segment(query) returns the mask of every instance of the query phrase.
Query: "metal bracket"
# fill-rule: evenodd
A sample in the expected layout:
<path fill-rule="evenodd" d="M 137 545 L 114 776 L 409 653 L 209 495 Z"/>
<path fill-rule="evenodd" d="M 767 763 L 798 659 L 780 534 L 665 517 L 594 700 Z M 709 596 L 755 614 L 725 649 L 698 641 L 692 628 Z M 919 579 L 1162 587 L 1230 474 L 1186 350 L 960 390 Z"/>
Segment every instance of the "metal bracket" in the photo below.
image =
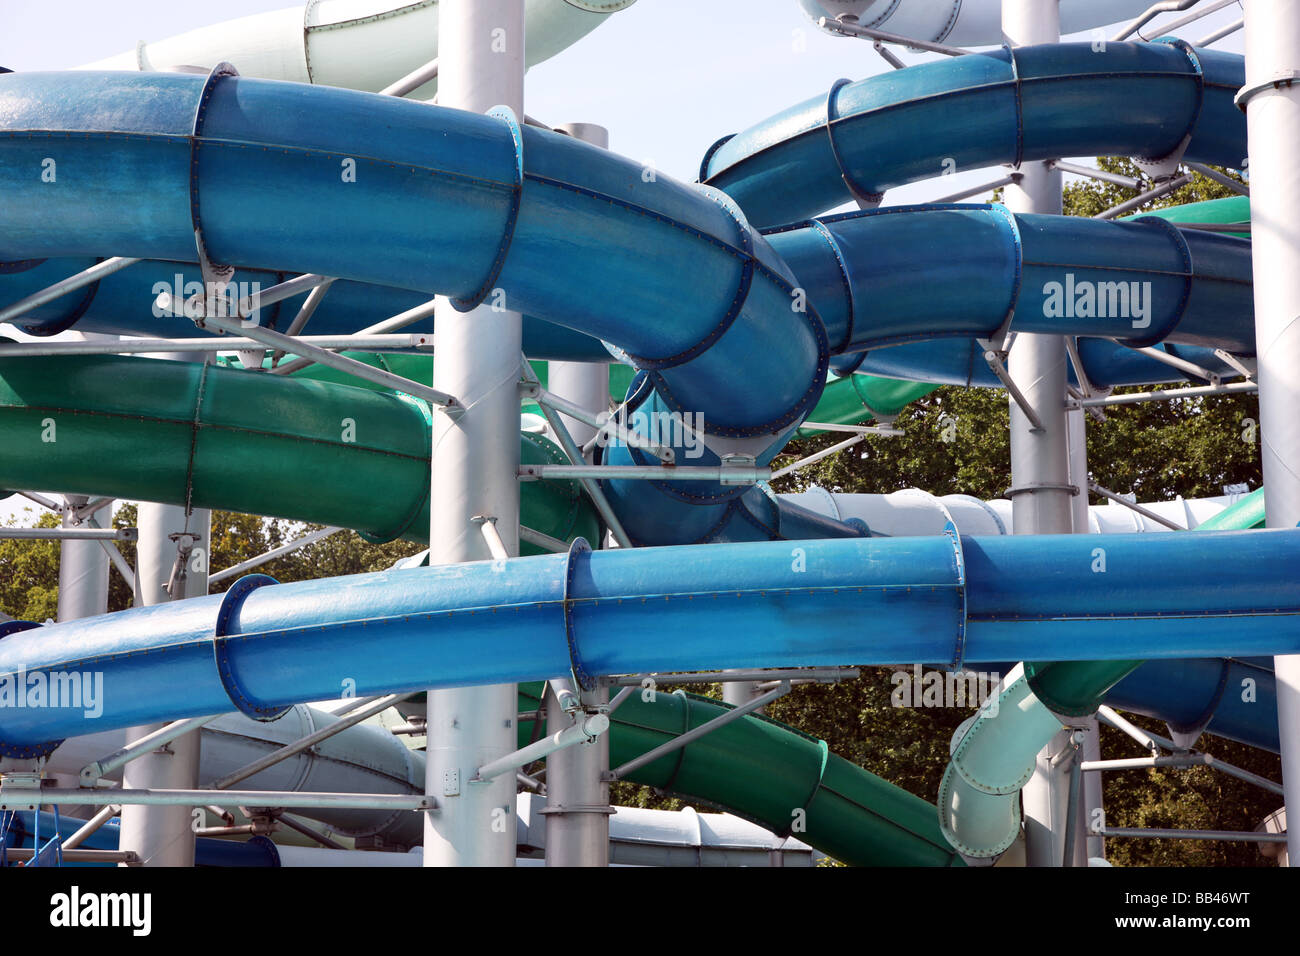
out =
<path fill-rule="evenodd" d="M 571 667 L 571 674 L 578 687 L 585 691 L 595 690 L 598 685 L 597 680 L 587 671 L 582 662 L 575 629 L 573 596 L 574 580 L 578 564 L 582 557 L 590 554 L 592 549 L 586 539 L 578 536 L 571 544 L 566 557 L 565 578 L 562 601 L 566 644 Z"/>
<path fill-rule="evenodd" d="M 1072 496 L 1077 496 L 1081 493 L 1077 485 L 1061 483 L 1032 483 L 1021 486 L 1016 486 L 1009 488 L 1004 492 L 1003 497 L 1012 498 L 1020 494 L 1041 491 L 1066 491 Z"/>
<path fill-rule="evenodd" d="M 214 311 L 212 300 L 223 291 L 234 275 L 234 266 L 216 263 L 209 256 L 202 229 L 199 187 L 199 162 L 201 138 L 212 96 L 221 79 L 240 75 L 232 64 L 223 61 L 218 63 L 211 71 L 203 85 L 193 121 L 190 142 L 190 173 L 189 186 L 190 214 L 193 227 L 199 265 L 205 289 L 205 311 Z"/>
<path fill-rule="evenodd" d="M 984 351 L 984 359 L 995 375 L 1001 382 L 1030 423 L 1032 432 L 1042 432 L 1046 429 L 1041 419 L 1011 376 L 1005 365 L 1008 353 L 994 348 L 988 340 L 977 338 L 977 342 Z"/>
<path fill-rule="evenodd" d="M 757 466 L 755 457 L 739 454 L 726 454 L 721 457 L 722 475 L 718 482 L 724 486 L 753 485 L 753 469 Z M 726 475 L 728 469 L 734 469 L 739 473 L 735 476 Z"/>
<path fill-rule="evenodd" d="M 1279 89 L 1292 86 L 1300 77 L 1300 71 L 1294 70 L 1284 70 L 1276 73 L 1268 79 L 1242 88 L 1234 97 L 1234 105 L 1244 112 L 1252 99 L 1260 93 L 1270 89 Z"/>

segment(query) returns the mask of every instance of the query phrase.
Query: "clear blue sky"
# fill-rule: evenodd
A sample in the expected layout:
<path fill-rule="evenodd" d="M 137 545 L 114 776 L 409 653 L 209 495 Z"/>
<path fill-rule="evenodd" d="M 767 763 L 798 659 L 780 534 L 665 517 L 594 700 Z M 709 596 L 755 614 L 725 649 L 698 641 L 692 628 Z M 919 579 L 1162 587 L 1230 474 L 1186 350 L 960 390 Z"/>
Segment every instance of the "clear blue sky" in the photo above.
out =
<path fill-rule="evenodd" d="M 611 148 L 678 178 L 694 181 L 703 152 L 720 136 L 740 130 L 792 104 L 826 92 L 838 77 L 857 79 L 889 69 L 867 43 L 822 34 L 792 0 L 640 0 L 572 48 L 530 71 L 526 90 L 527 112 L 548 123 L 593 122 L 611 129 Z M 154 41 L 219 21 L 291 6 L 286 0 L 228 0 L 218 5 L 170 0 L 43 0 L 0 0 L 0 64 L 16 70 L 64 69 L 133 49 L 139 40 Z M 922 202 L 996 177 L 987 172 L 972 171 L 890 192 L 887 203 Z M 1186 28 L 1182 34 L 1192 42 L 1242 16 L 1235 4 Z M 0 523 L 22 507 L 23 498 L 0 502 Z M 1241 52 L 1240 32 L 1216 45 L 1219 49 Z M 899 53 L 907 63 L 931 58 Z"/>

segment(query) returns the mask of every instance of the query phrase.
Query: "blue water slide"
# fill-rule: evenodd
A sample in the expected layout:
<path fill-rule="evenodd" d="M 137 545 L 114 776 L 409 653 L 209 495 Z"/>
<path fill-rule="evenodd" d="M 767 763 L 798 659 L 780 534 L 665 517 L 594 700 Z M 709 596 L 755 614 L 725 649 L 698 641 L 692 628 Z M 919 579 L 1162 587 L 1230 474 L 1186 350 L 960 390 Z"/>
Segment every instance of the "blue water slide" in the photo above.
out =
<path fill-rule="evenodd" d="M 824 329 L 814 311 L 792 309 L 794 277 L 725 195 L 663 178 L 644 183 L 639 164 L 564 136 L 520 125 L 505 113 L 483 116 L 343 90 L 230 77 L 89 73 L 6 75 L 0 87 L 0 145 L 7 160 L 0 172 L 0 260 L 115 255 L 182 261 L 194 258 L 196 230 L 214 262 L 294 274 L 310 272 L 452 297 L 464 309 L 501 290 L 512 308 L 605 340 L 645 372 L 647 408 L 703 413 L 711 447 L 739 445 L 762 466 L 771 460 L 819 397 L 829 361 Z M 788 511 L 757 491 L 698 482 L 626 487 L 610 482 L 612 498 L 638 497 L 639 507 L 621 514 L 639 544 L 778 535 Z M 60 164 L 56 184 L 26 175 L 48 156 Z M 718 388 L 738 367 L 748 371 L 736 388 Z M 616 445 L 607 452 L 614 463 L 632 457 Z M 346 162 L 356 162 L 356 182 L 340 174 Z M 717 464 L 721 456 L 709 450 L 697 464 Z"/>
<path fill-rule="evenodd" d="M 105 690 L 103 713 L 97 718 L 76 707 L 5 707 L 0 715 L 0 754 L 31 757 L 49 752 L 65 737 L 231 708 L 266 720 L 296 702 L 327 698 L 347 679 L 362 694 L 540 679 L 572 671 L 585 686 L 598 674 L 746 667 L 930 662 L 944 665 L 1062 657 L 1074 660 L 1285 654 L 1300 651 L 1300 593 L 1291 570 L 1300 558 L 1300 529 L 1186 535 L 1118 535 L 1107 539 L 1108 573 L 1096 574 L 1089 536 L 860 538 L 598 551 L 395 571 L 277 585 L 262 575 L 243 579 L 223 594 L 41 627 L 9 623 L 0 637 L 0 674 L 35 683 L 91 673 Z"/>
<path fill-rule="evenodd" d="M 833 354 L 855 353 L 875 373 L 958 384 L 998 385 L 975 340 L 1006 331 L 1083 336 L 1080 354 L 1089 380 L 1102 386 L 1182 380 L 1182 373 L 1132 349 L 1161 344 L 1172 354 L 1234 375 L 1212 351 L 1219 347 L 1248 357 L 1255 351 L 1250 242 L 1237 238 L 1179 229 L 1163 219 L 1149 217 L 1121 223 L 1058 216 L 1014 215 L 1001 205 L 936 205 L 890 208 L 823 218 L 767 231 L 767 238 L 795 273 L 824 322 Z"/>
<path fill-rule="evenodd" d="M 959 170 L 1072 156 L 1119 155 L 1160 159 L 1183 151 L 1185 159 L 1238 168 L 1245 156 L 1246 120 L 1232 99 L 1245 83 L 1241 56 L 1191 47 L 1180 39 L 1150 43 L 1108 43 L 1099 52 L 1089 43 L 1022 47 L 961 56 L 892 71 L 855 82 L 840 81 L 825 95 L 798 104 L 743 132 L 720 140 L 706 153 L 700 180 L 729 192 L 756 226 L 767 227 L 799 221 L 859 198 L 871 200 L 887 189 Z"/>

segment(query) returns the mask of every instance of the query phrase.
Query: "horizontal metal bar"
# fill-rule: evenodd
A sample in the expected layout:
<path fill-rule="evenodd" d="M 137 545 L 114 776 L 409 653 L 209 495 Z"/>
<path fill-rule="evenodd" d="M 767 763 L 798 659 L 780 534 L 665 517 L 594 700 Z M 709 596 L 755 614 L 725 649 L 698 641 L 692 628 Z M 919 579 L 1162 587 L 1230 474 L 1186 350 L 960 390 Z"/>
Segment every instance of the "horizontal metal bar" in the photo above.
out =
<path fill-rule="evenodd" d="M 385 695 L 366 706 L 356 707 L 339 720 L 276 750 L 220 778 L 209 785 L 213 791 L 221 792 L 267 768 L 314 746 L 412 696 L 408 694 Z M 287 804 L 262 804 L 257 806 L 287 806 Z M 229 804 L 232 799 L 227 797 L 221 801 Z"/>
<path fill-rule="evenodd" d="M 110 805 L 99 810 L 76 831 L 66 839 L 62 841 L 62 846 L 65 852 L 78 846 L 120 812 L 120 806 Z"/>
<path fill-rule="evenodd" d="M 437 302 L 436 298 L 411 309 L 395 315 L 358 331 L 355 336 L 375 336 L 393 333 L 434 315 Z M 316 363 L 312 359 L 300 358 L 289 362 L 280 364 L 272 370 L 274 374 L 287 375 Z M 432 351 L 434 346 L 434 335 L 419 335 L 422 351 Z M 353 348 L 352 344 L 343 344 L 340 348 Z"/>
<path fill-rule="evenodd" d="M 186 351 L 193 352 L 223 352 L 266 348 L 261 341 L 237 335 L 216 337 L 170 338 L 130 338 L 108 341 L 64 341 L 0 343 L 0 357 L 35 357 L 69 355 L 131 354 Z M 420 334 L 382 335 L 357 335 L 299 336 L 292 341 L 319 348 L 372 351 L 424 349 L 432 348 L 433 336 Z"/>
<path fill-rule="evenodd" d="M 449 412 L 463 409 L 457 399 L 443 392 L 353 359 L 313 346 L 305 345 L 300 341 L 260 327 L 245 327 L 237 320 L 214 317 L 203 317 L 194 321 L 202 327 L 208 326 L 238 335 L 241 331 L 250 338 L 265 345 L 309 358 L 320 364 L 425 400 Z"/>
<path fill-rule="evenodd" d="M 1153 753 L 1159 753 L 1159 743 L 1155 736 L 1138 727 L 1108 706 L 1102 705 L 1098 708 L 1097 715 L 1099 719 L 1125 734 L 1140 744 L 1145 749 Z"/>
<path fill-rule="evenodd" d="M 1091 834 L 1111 838 L 1129 838 L 1174 839 L 1237 842 L 1273 843 L 1282 844 L 1287 841 L 1287 835 L 1283 833 L 1270 833 L 1220 830 L 1188 830 L 1180 829 L 1105 827 L 1090 830 Z"/>
<path fill-rule="evenodd" d="M 1049 162 L 1049 166 L 1065 173 L 1086 177 L 1124 187 L 1136 191 L 1141 188 L 1141 181 L 1134 178 L 1062 160 L 1054 160 Z"/>
<path fill-rule="evenodd" d="M 1259 384 L 1252 382 L 1235 382 L 1213 386 L 1198 386 L 1186 388 L 1161 390 L 1084 398 L 1080 403 L 1083 407 L 1090 407 L 1140 403 L 1148 401 L 1160 401 L 1181 398 L 1235 394 L 1256 392 Z"/>
<path fill-rule="evenodd" d="M 1205 164 L 1189 161 L 1184 164 L 1206 177 L 1243 195 L 1250 196 L 1250 190 L 1248 186 L 1232 178 Z"/>
<path fill-rule="evenodd" d="M 83 767 L 80 772 L 80 778 L 84 786 L 93 786 L 101 779 L 128 763 L 206 725 L 220 715 L 215 714 L 174 721 L 118 750 Z"/>
<path fill-rule="evenodd" d="M 1241 233 L 1250 234 L 1252 230 L 1250 223 L 1235 224 L 1215 223 L 1176 222 L 1172 223 L 1176 228 L 1224 234 L 1232 234 Z"/>
<path fill-rule="evenodd" d="M 437 802 L 420 794 L 405 795 L 335 792 L 206 790 L 33 788 L 28 792 L 13 787 L 0 790 L 0 810 L 25 810 L 37 805 L 127 806 L 140 805 L 167 806 L 205 806 L 216 801 L 250 807 L 305 808 L 327 807 L 353 809 L 414 810 L 437 810 Z"/>
<path fill-rule="evenodd" d="M 85 521 L 97 512 L 114 501 L 113 497 L 100 497 L 91 500 L 73 510 L 73 514 L 77 521 Z"/>
<path fill-rule="evenodd" d="M 570 547 L 567 543 L 551 536 L 524 526 L 520 526 L 519 531 L 520 541 L 553 553 L 566 553 Z"/>
<path fill-rule="evenodd" d="M 778 688 L 755 698 L 644 753 L 609 772 L 606 779 L 616 781 L 669 753 L 680 749 L 721 727 L 733 722 L 787 694 L 792 689 L 788 680 L 783 680 Z"/>
<path fill-rule="evenodd" d="M 471 779 L 470 783 L 486 782 L 507 772 L 511 772 L 558 751 L 594 740 L 608 729 L 610 722 L 608 716 L 602 713 L 580 715 L 574 724 L 500 758 L 481 765 Z"/>
<path fill-rule="evenodd" d="M 1244 28 L 1245 23 L 1244 17 L 1216 30 L 1192 44 L 1194 47 L 1201 48 L 1207 47 L 1224 38 Z"/>
<path fill-rule="evenodd" d="M 16 493 L 30 500 L 47 509 L 61 512 L 62 510 L 60 503 L 35 492 L 25 491 L 20 491 Z"/>
<path fill-rule="evenodd" d="M 651 679 L 658 683 L 684 684 L 742 682 L 765 680 L 811 680 L 819 682 L 834 682 L 860 677 L 860 669 L 849 667 L 811 667 L 807 668 L 734 670 L 712 672 L 700 671 L 694 672 L 624 675 L 609 679 L 612 686 L 640 687 L 646 679 Z"/>
<path fill-rule="evenodd" d="M 772 472 L 771 479 L 779 478 L 834 455 L 860 442 L 866 437 L 866 433 L 860 433 L 849 438 L 832 445 L 825 449 L 807 456 L 789 465 Z"/>
<path fill-rule="evenodd" d="M 615 466 L 597 465 L 522 465 L 519 470 L 520 480 L 563 479 L 641 480 L 674 481 L 694 480 L 739 484 L 750 484 L 771 479 L 773 474 L 770 468 L 750 466 L 658 466 L 620 465 Z"/>
<path fill-rule="evenodd" d="M 820 430 L 830 432 L 840 432 L 853 434 L 876 435 L 891 437 L 900 437 L 905 434 L 901 429 L 893 428 L 886 424 L 870 426 L 847 424 L 828 423 L 805 421 L 800 427 L 804 429 Z"/>
<path fill-rule="evenodd" d="M 1021 173 L 1013 173 L 1000 179 L 962 190 L 956 193 L 929 201 L 933 204 L 957 203 L 964 199 L 992 190 L 1020 182 L 1023 177 Z"/>
<path fill-rule="evenodd" d="M 1137 208 L 1154 199 L 1159 198 L 1178 189 L 1192 181 L 1192 176 L 1185 174 L 1157 186 L 1128 200 L 1091 217 L 1098 220 L 1109 220 Z"/>
<path fill-rule="evenodd" d="M 439 73 L 439 59 L 434 59 L 407 74 L 379 91 L 380 95 L 402 97 L 438 77 Z"/>
<path fill-rule="evenodd" d="M 138 538 L 137 528 L 92 528 L 88 527 L 66 528 L 7 528 L 0 528 L 0 539 L 45 540 L 67 540 L 134 541 Z"/>
<path fill-rule="evenodd" d="M 847 36 L 874 40 L 903 46 L 910 49 L 938 53 L 955 57 L 968 55 L 971 51 L 939 43 L 912 38 L 873 29 L 825 17 L 821 17 L 816 23 L 821 29 Z"/>
<path fill-rule="evenodd" d="M 105 260 L 21 299 L 0 310 L 0 323 L 9 322 L 27 312 L 76 290 L 85 287 L 140 261 L 136 258 L 114 257 Z"/>
<path fill-rule="evenodd" d="M 1096 482 L 1089 479 L 1088 486 L 1092 492 L 1117 503 L 1147 518 L 1173 530 L 1177 531 L 1186 530 L 1184 527 L 1157 514 L 1134 502 L 1129 501 L 1121 496 L 1105 488 Z"/>
<path fill-rule="evenodd" d="M 1154 347 L 1137 347 L 1125 346 L 1156 361 L 1184 372 L 1207 380 L 1210 385 L 1221 385 L 1221 376 L 1213 371 Z M 1117 344 L 1124 347 L 1124 343 L 1116 339 L 1111 340 Z"/>
<path fill-rule="evenodd" d="M 1148 22 L 1165 12 L 1175 12 L 1185 10 L 1196 4 L 1199 0 L 1159 0 L 1132 21 L 1119 33 L 1112 38 L 1112 42 L 1121 42 L 1137 31 Z"/>
<path fill-rule="evenodd" d="M 281 546 L 263 553 L 212 575 L 208 579 L 210 585 L 230 578 L 239 576 L 254 568 L 336 534 L 344 529 L 336 527 L 327 527 L 309 533 Z"/>
<path fill-rule="evenodd" d="M 1241 2 L 1241 0 L 1218 0 L 1218 2 L 1212 3 L 1207 7 L 1201 8 L 1186 16 L 1175 20 L 1161 26 L 1157 28 L 1162 35 L 1170 35 L 1173 31 L 1205 17 L 1224 8 Z"/>
<path fill-rule="evenodd" d="M 59 854 L 64 862 L 85 863 L 123 863 L 129 865 L 140 865 L 140 859 L 138 853 L 129 850 L 87 849 L 67 848 L 60 848 Z M 33 848 L 7 847 L 3 852 L 11 859 L 17 861 L 31 860 L 37 851 Z"/>

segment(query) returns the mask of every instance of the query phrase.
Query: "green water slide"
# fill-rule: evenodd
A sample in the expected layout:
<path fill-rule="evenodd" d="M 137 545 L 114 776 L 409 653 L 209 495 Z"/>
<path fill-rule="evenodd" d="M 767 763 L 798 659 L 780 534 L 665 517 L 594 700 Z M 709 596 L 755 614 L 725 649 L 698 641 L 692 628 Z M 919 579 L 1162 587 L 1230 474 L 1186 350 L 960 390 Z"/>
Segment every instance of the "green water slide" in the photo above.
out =
<path fill-rule="evenodd" d="M 114 356 L 0 359 L 0 488 L 26 488 L 127 498 L 275 516 L 354 529 L 368 539 L 427 541 L 429 523 L 431 420 L 427 405 L 407 396 L 320 381 L 240 371 L 209 365 Z M 579 536 L 599 540 L 599 523 L 593 508 L 573 481 L 521 482 L 521 512 L 526 526 L 564 541 Z M 562 463 L 562 451 L 538 435 L 520 435 L 524 463 Z"/>
<path fill-rule="evenodd" d="M 934 805 L 829 752 L 826 743 L 766 717 L 746 715 L 633 772 L 627 779 L 725 809 L 780 834 L 791 834 L 842 862 L 853 865 L 960 866 L 965 864 L 942 837 Z M 712 698 L 659 691 L 648 701 L 638 690 L 611 715 L 610 760 L 614 768 L 728 712 L 732 707 Z M 541 710 L 542 684 L 519 685 L 520 713 Z M 534 722 L 520 721 L 520 747 L 534 739 Z"/>

